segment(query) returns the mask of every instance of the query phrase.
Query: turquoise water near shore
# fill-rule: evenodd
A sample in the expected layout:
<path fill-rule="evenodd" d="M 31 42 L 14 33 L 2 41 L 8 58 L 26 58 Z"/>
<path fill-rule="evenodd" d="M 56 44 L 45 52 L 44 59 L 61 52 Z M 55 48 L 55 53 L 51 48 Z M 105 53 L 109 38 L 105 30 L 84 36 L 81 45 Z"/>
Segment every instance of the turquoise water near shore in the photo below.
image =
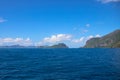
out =
<path fill-rule="evenodd" d="M 0 80 L 120 80 L 120 49 L 108 49 L 104 48 L 100 49 L 99 48 L 93 49 L 47 49 L 29 48 L 1 48 L 0 51 Z"/>

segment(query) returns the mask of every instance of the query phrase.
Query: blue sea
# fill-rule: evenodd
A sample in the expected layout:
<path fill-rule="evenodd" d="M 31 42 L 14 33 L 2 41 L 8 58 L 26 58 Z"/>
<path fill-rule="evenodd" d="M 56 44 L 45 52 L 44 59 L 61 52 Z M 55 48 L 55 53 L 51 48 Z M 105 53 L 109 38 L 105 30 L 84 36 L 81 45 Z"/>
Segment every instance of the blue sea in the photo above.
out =
<path fill-rule="evenodd" d="M 98 48 L 94 49 L 48 49 L 30 48 L 1 48 L 0 51 L 0 80 L 120 80 L 120 49 L 108 49 L 104 48 L 102 49 Z"/>

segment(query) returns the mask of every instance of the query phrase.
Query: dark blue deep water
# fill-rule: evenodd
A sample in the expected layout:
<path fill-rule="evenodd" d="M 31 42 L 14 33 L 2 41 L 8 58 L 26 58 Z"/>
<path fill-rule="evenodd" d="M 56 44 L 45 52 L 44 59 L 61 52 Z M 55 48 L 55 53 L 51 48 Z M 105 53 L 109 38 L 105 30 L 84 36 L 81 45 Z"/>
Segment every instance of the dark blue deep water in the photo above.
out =
<path fill-rule="evenodd" d="M 26 49 L 20 48 L 22 49 L 14 48 L 1 48 L 0 51 L 0 80 L 120 80 L 120 49 L 38 49 L 36 48 Z"/>

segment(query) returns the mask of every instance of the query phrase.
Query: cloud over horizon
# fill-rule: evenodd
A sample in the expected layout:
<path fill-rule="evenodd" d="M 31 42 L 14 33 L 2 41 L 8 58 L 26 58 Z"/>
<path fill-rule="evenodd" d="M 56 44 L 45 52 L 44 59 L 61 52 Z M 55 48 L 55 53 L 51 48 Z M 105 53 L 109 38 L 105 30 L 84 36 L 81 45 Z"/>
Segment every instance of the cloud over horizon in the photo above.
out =
<path fill-rule="evenodd" d="M 48 45 L 48 46 L 60 43 L 64 43 L 70 47 L 76 48 L 82 46 L 84 46 L 87 40 L 88 40 L 95 37 L 102 37 L 98 34 L 94 36 L 93 35 L 87 36 L 85 38 L 85 36 L 78 38 L 74 38 L 73 35 L 67 34 L 58 34 L 56 35 L 51 35 L 53 36 L 43 38 L 42 40 L 38 42 L 34 42 L 29 38 L 24 39 L 22 38 L 0 38 L 0 46 L 7 46 L 14 45 L 29 46 L 43 46 Z"/>
<path fill-rule="evenodd" d="M 28 46 L 32 45 L 32 40 L 31 42 L 30 38 L 22 39 L 24 38 L 0 38 L 0 44 L 1 46 L 8 45 L 17 45 Z"/>
<path fill-rule="evenodd" d="M 56 34 L 58 35 L 53 35 L 49 37 L 45 37 L 44 39 L 34 45 L 40 46 L 45 45 L 49 45 L 62 42 L 69 41 L 72 37 L 72 35 L 68 34 Z"/>
<path fill-rule="evenodd" d="M 87 40 L 88 40 L 95 37 L 102 37 L 98 34 L 94 36 L 92 35 L 85 37 L 80 37 L 79 39 L 73 38 L 73 35 L 67 34 L 58 34 L 56 35 L 52 35 L 51 37 L 47 37 L 45 38 L 41 41 L 37 43 L 36 42 L 36 46 L 50 45 L 53 45 L 59 43 L 64 43 L 68 45 L 68 46 L 73 45 L 75 46 L 73 47 L 77 47 L 84 46 Z"/>
<path fill-rule="evenodd" d="M 120 0 L 96 0 L 103 3 L 105 3 L 116 2 L 120 2 Z"/>
<path fill-rule="evenodd" d="M 70 40 L 72 36 L 69 34 L 56 34 L 58 35 L 53 35 L 50 37 L 43 38 L 45 39 L 42 41 L 46 42 L 50 42 L 51 43 L 63 41 Z"/>
<path fill-rule="evenodd" d="M 94 36 L 92 35 L 86 37 L 82 37 L 78 39 L 72 39 L 72 42 L 75 43 L 79 43 L 83 45 L 85 45 L 86 41 L 92 38 L 100 37 L 102 37 L 98 34 Z"/>

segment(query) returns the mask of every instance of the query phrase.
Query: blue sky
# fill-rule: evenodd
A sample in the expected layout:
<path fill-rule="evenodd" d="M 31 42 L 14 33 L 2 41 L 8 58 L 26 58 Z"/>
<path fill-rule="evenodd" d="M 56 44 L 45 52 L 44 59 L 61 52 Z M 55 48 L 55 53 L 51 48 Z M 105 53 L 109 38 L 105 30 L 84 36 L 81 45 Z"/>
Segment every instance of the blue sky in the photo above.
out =
<path fill-rule="evenodd" d="M 94 37 L 99 37 L 104 35 L 117 29 L 120 29 L 120 0 L 0 0 L 0 45 L 11 45 L 15 44 L 26 45 L 26 46 L 31 45 L 50 45 L 58 43 L 63 42 L 70 46 L 71 47 L 78 47 L 83 46 L 88 39 Z"/>

